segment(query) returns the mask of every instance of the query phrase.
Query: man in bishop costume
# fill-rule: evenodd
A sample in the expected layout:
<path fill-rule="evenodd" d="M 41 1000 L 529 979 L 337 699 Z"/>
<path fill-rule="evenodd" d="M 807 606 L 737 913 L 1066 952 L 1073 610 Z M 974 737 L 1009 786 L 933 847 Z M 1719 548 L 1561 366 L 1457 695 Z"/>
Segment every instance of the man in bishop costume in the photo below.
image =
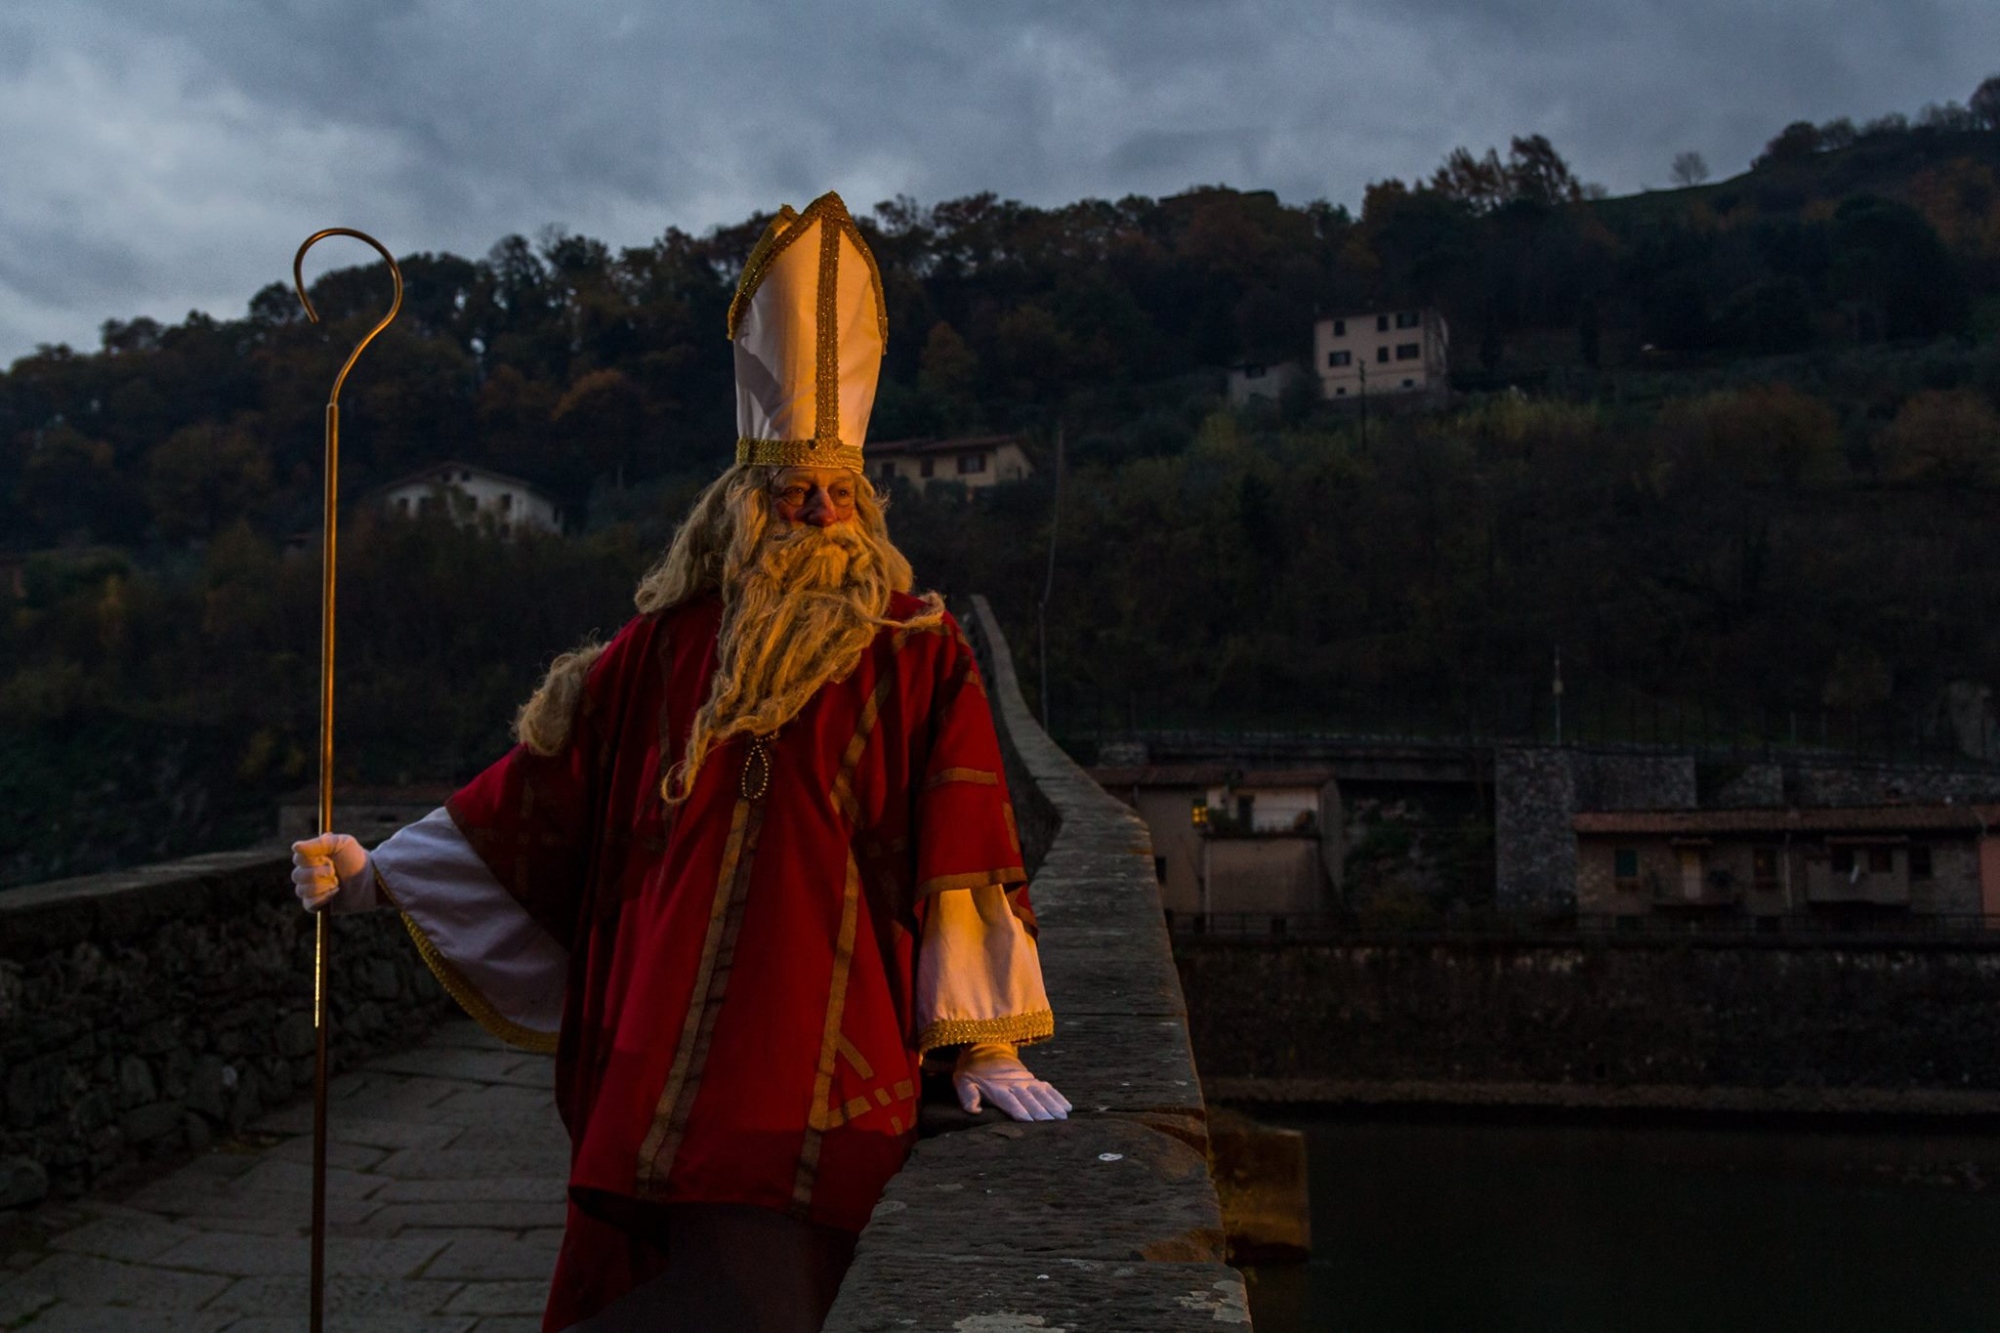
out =
<path fill-rule="evenodd" d="M 434 812 L 368 853 L 338 833 L 296 844 L 294 881 L 308 908 L 396 907 L 442 985 L 489 1031 L 516 1046 L 555 1054 L 557 1103 L 572 1139 L 568 1221 L 543 1327 L 817 1329 L 873 1206 L 915 1138 L 922 1063 L 948 1067 L 967 1110 L 988 1101 L 1018 1119 L 1062 1119 L 1070 1104 L 1021 1065 L 1015 1047 L 1052 1035 L 1021 851 L 984 684 L 963 633 L 935 594 L 913 596 L 911 567 L 891 543 L 861 453 L 887 331 L 875 260 L 837 195 L 828 193 L 800 213 L 783 208 L 747 260 L 727 321 L 735 352 L 739 432 L 736 463 L 704 493 L 636 594 L 638 613 L 608 644 L 560 657 L 517 721 L 518 745 Z"/>

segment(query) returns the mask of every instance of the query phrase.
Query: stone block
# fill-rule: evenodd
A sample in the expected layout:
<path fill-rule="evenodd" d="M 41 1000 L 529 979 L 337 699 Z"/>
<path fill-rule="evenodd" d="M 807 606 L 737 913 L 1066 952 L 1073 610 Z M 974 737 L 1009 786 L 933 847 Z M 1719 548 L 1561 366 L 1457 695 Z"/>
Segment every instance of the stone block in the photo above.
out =
<path fill-rule="evenodd" d="M 316 1051 L 316 1030 L 311 1013 L 303 1011 L 294 1011 L 285 1015 L 277 1024 L 272 1038 L 275 1051 L 287 1058 L 310 1056 Z"/>
<path fill-rule="evenodd" d="M 1040 950 L 1047 995 L 1057 1015 L 1109 1014 L 1184 1017 L 1186 1010 L 1179 979 L 1171 955 L 1164 946 L 1157 949 L 1132 947 L 1130 937 L 1117 932 L 1103 932 L 1096 936 L 1062 940 Z"/>
<path fill-rule="evenodd" d="M 990 1333 L 1172 1333 L 1251 1326 L 1242 1276 L 1218 1262 L 1126 1262 L 1069 1258 L 931 1257 L 872 1251 L 858 1255 L 824 1327 L 826 1333 L 903 1333 L 910 1329 Z"/>
<path fill-rule="evenodd" d="M 40 1202 L 49 1193 L 49 1174 L 39 1162 L 24 1156 L 0 1157 L 0 1208 L 13 1208 Z"/>
<path fill-rule="evenodd" d="M 120 1119 L 120 1129 L 126 1141 L 131 1144 L 145 1144 L 166 1138 L 182 1127 L 183 1107 L 173 1102 L 156 1102 L 127 1111 Z"/>
<path fill-rule="evenodd" d="M 375 1167 L 380 1174 L 404 1180 L 478 1180 L 501 1176 L 562 1175 L 567 1169 L 567 1146 L 553 1141 L 546 1149 L 527 1151 L 476 1151 L 416 1149 L 397 1152 Z"/>
<path fill-rule="evenodd" d="M 903 1173 L 892 1180 L 859 1244 L 862 1252 L 931 1253 L 1001 1257 L 1036 1254 L 1117 1260 L 1202 1261 L 1221 1259 L 1225 1240 L 1205 1158 L 1184 1143 L 1127 1119 L 1095 1115 L 1054 1122 L 995 1125 L 920 1141 Z"/>
<path fill-rule="evenodd" d="M 561 1204 L 567 1197 L 565 1172 L 531 1175 L 452 1180 L 447 1179 L 391 1180 L 372 1196 L 377 1203 L 456 1203 L 481 1201 Z"/>
<path fill-rule="evenodd" d="M 1302 1131 L 1265 1125 L 1241 1113 L 1220 1109 L 1209 1124 L 1215 1182 L 1233 1263 L 1303 1262 L 1310 1254 L 1311 1236 L 1306 1142 Z"/>
<path fill-rule="evenodd" d="M 50 1245 L 57 1250 L 134 1263 L 143 1263 L 154 1258 L 197 1233 L 191 1229 L 140 1213 L 121 1213 L 101 1218 L 51 1238 Z"/>
<path fill-rule="evenodd" d="M 199 1309 L 228 1286 L 229 1278 L 216 1275 L 184 1272 L 117 1262 L 82 1254 L 57 1253 L 0 1287 L 0 1306 L 9 1305 L 22 1294 L 47 1295 L 44 1305 L 57 1301 L 103 1306 L 136 1307 L 148 1312 L 191 1312 Z"/>
<path fill-rule="evenodd" d="M 453 1297 L 462 1289 L 461 1283 L 362 1276 L 340 1270 L 333 1260 L 333 1246 L 339 1242 L 329 1241 L 329 1268 L 324 1295 L 327 1315 L 418 1315 L 446 1313 Z M 230 1312 L 236 1316 L 299 1317 L 309 1308 L 309 1276 L 303 1268 L 293 1273 L 241 1277 L 205 1308 Z"/>
<path fill-rule="evenodd" d="M 6 1099 L 10 1120 L 15 1126 L 23 1128 L 32 1125 L 55 1110 L 61 1098 L 61 1068 L 54 1060 L 42 1059 L 13 1067 L 8 1073 L 6 1083 Z"/>
<path fill-rule="evenodd" d="M 536 1240 L 480 1240 L 454 1240 L 432 1262 L 424 1274 L 427 1278 L 471 1281 L 520 1280 L 545 1281 L 553 1273 L 558 1250 L 557 1244 Z"/>
<path fill-rule="evenodd" d="M 453 1314 L 539 1316 L 546 1304 L 549 1290 L 547 1281 L 531 1280 L 498 1280 L 466 1283 L 444 1308 Z"/>
<path fill-rule="evenodd" d="M 566 1204 L 553 1201 L 511 1201 L 485 1200 L 386 1204 L 369 1219 L 372 1227 L 382 1228 L 393 1234 L 439 1228 L 485 1228 L 511 1231 L 564 1226 L 566 1219 Z"/>
<path fill-rule="evenodd" d="M 209 1233 L 191 1236 L 151 1260 L 159 1267 L 244 1277 L 306 1274 L 309 1264 L 307 1239 Z M 384 1239 L 328 1239 L 326 1251 L 328 1271 L 352 1278 L 413 1279 L 444 1246 L 444 1242 L 419 1238 Z"/>
<path fill-rule="evenodd" d="M 35 1320 L 32 1326 L 36 1333 L 219 1333 L 225 1329 L 239 1328 L 233 1314 L 205 1311 L 162 1311 L 64 1302 L 48 1309 Z"/>
<path fill-rule="evenodd" d="M 151 1056 L 163 1056 L 174 1050 L 184 1049 L 178 1024 L 171 1017 L 162 1017 L 140 1027 L 131 1037 L 132 1049 L 140 1055 Z"/>
<path fill-rule="evenodd" d="M 402 993 L 402 973 L 394 961 L 384 958 L 376 958 L 368 961 L 364 969 L 364 992 L 376 1000 L 389 1001 L 396 999 Z"/>
<path fill-rule="evenodd" d="M 204 1055 L 197 1058 L 189 1076 L 185 1101 L 188 1108 L 219 1122 L 226 1116 L 227 1102 L 223 1061 L 216 1055 Z"/>
<path fill-rule="evenodd" d="M 1052 1083 L 1082 1111 L 1186 1115 L 1200 1120 L 1206 1109 L 1184 1019 L 1176 1017 L 1090 1014 L 1058 1008 L 1054 1037 L 1023 1049 L 1022 1058 L 1036 1074 Z"/>
<path fill-rule="evenodd" d="M 542 1056 L 528 1061 L 515 1051 L 485 1051 L 456 1048 L 428 1048 L 392 1053 L 370 1061 L 369 1068 L 386 1072 L 459 1079 L 483 1083 L 516 1085 L 540 1089 L 552 1086 L 553 1061 Z"/>

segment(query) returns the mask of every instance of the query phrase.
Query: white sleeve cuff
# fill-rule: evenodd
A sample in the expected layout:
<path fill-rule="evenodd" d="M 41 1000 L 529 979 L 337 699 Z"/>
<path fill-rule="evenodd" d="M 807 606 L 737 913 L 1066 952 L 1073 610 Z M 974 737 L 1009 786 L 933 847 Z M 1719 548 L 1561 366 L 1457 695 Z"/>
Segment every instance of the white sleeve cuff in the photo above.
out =
<path fill-rule="evenodd" d="M 371 854 L 384 894 L 401 912 L 422 956 L 445 989 L 487 1030 L 510 1044 L 536 1050 L 553 1051 L 562 1016 L 569 955 L 498 882 L 442 807 L 392 836 Z"/>
<path fill-rule="evenodd" d="M 1044 987 L 1035 941 L 1012 911 L 1003 885 L 939 891 L 929 902 L 918 957 L 915 1001 L 919 1051 L 972 1042 L 1028 1043 L 1054 1035 L 1054 1021 Z"/>

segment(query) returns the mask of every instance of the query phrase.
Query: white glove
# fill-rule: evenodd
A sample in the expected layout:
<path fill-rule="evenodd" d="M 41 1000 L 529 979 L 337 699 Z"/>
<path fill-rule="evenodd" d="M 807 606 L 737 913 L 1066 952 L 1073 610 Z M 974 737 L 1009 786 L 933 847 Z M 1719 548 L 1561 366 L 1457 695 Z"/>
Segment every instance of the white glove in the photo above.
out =
<path fill-rule="evenodd" d="M 329 907 L 337 914 L 373 909 L 377 902 L 374 874 L 368 853 L 353 836 L 331 833 L 292 844 L 294 869 L 291 876 L 297 895 L 306 911 L 316 911 Z"/>
<path fill-rule="evenodd" d="M 1003 1043 L 973 1043 L 960 1050 L 951 1079 L 961 1105 L 968 1113 L 978 1113 L 984 1098 L 1015 1120 L 1045 1120 L 1066 1119 L 1072 1104 L 1051 1085 L 1036 1078 L 1017 1058 L 1014 1046 Z"/>

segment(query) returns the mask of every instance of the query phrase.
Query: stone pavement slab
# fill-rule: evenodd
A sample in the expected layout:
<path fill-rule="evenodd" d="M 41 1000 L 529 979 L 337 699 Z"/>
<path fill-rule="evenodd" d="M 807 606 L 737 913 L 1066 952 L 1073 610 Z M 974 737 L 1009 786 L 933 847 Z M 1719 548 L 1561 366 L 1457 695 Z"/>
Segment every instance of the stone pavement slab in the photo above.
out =
<path fill-rule="evenodd" d="M 1157 1333 L 1162 1329 L 1214 1324 L 1220 1333 L 1251 1325 L 1243 1277 L 1222 1263 L 1129 1263 L 1074 1259 L 979 1259 L 874 1253 L 859 1255 L 826 1322 L 825 1333 L 904 1333 L 908 1330 L 963 1330 L 967 1333 Z"/>
<path fill-rule="evenodd" d="M 1092 1115 L 1045 1123 L 1003 1123 L 927 1139 L 919 1144 L 904 1172 L 891 1181 L 859 1243 L 857 1254 L 952 1255 L 1001 1258 L 1040 1255 L 1095 1259 L 1200 1262 L 1222 1259 L 1225 1239 L 1214 1193 L 1185 1188 L 1187 1181 L 1207 1179 L 1207 1161 L 1185 1143 L 1124 1117 Z"/>
<path fill-rule="evenodd" d="M 564 1220 L 567 1143 L 553 1105 L 549 1061 L 505 1048 L 467 1021 L 442 1025 L 424 1045 L 338 1078 L 330 1095 L 327 1327 L 331 1333 L 514 1333 L 536 1331 Z M 31 1221 L 46 1245 L 8 1253 L 0 1273 L 0 1328 L 36 1333 L 299 1333 L 306 1328 L 311 1135 L 311 1105 L 293 1104 L 263 1116 L 249 1134 L 119 1196 L 48 1205 Z"/>

